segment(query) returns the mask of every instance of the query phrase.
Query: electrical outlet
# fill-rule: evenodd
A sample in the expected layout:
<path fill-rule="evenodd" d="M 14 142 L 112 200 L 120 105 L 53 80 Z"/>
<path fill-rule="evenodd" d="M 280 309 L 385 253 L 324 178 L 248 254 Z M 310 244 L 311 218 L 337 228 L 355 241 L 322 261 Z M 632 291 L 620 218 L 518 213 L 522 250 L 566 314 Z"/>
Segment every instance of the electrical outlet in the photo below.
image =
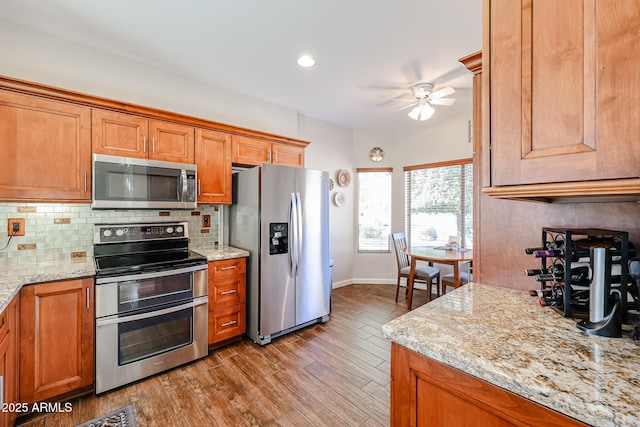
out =
<path fill-rule="evenodd" d="M 8 221 L 7 236 L 25 236 L 25 218 L 9 218 Z"/>
<path fill-rule="evenodd" d="M 211 226 L 210 219 L 210 215 L 203 215 L 202 218 L 202 227 L 209 227 Z"/>

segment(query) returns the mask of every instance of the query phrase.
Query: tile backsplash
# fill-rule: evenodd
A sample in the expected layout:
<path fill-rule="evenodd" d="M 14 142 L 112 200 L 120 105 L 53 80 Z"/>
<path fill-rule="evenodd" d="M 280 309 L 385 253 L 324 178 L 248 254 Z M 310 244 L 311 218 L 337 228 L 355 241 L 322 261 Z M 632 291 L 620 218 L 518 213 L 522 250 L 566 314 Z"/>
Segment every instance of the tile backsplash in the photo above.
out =
<path fill-rule="evenodd" d="M 164 222 L 171 221 L 189 221 L 190 248 L 212 248 L 218 241 L 219 216 L 222 207 L 212 206 L 200 206 L 195 210 L 172 210 L 168 211 L 150 210 L 94 210 L 87 204 L 25 203 L 1 203 L 0 208 L 0 249 L 7 245 L 7 222 L 9 218 L 25 218 L 25 236 L 13 236 L 7 248 L 0 250 L 0 269 L 29 262 L 64 260 L 72 258 L 93 256 L 93 225 L 100 223 Z M 203 227 L 203 215 L 210 215 L 210 227 Z"/>

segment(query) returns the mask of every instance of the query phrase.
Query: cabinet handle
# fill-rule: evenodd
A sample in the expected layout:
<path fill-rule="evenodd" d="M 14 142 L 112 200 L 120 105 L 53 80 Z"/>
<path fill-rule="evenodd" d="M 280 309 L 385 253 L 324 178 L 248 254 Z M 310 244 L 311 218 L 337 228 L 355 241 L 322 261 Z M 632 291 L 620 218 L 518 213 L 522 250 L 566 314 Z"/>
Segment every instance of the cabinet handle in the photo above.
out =
<path fill-rule="evenodd" d="M 225 295 L 232 294 L 237 292 L 237 290 L 233 289 L 235 290 L 223 291 L 225 292 L 220 292 L 220 295 Z"/>
<path fill-rule="evenodd" d="M 233 325 L 237 323 L 236 321 L 229 321 L 231 322 L 224 323 L 219 326 L 221 327 L 225 327 Z"/>
<path fill-rule="evenodd" d="M 86 194 L 87 190 L 87 170 L 85 170 L 84 173 L 84 191 Z"/>
<path fill-rule="evenodd" d="M 146 136 L 144 136 L 143 139 L 143 152 L 146 153 Z"/>
<path fill-rule="evenodd" d="M 89 309 L 90 307 L 90 288 L 86 288 L 86 308 Z"/>
<path fill-rule="evenodd" d="M 201 181 L 202 180 L 198 179 L 198 195 L 201 195 Z"/>
<path fill-rule="evenodd" d="M 236 269 L 238 268 L 238 265 L 233 265 L 235 266 L 223 267 L 218 270 L 222 271 Z"/>
<path fill-rule="evenodd" d="M 155 137 L 152 137 L 152 153 L 155 154 Z"/>

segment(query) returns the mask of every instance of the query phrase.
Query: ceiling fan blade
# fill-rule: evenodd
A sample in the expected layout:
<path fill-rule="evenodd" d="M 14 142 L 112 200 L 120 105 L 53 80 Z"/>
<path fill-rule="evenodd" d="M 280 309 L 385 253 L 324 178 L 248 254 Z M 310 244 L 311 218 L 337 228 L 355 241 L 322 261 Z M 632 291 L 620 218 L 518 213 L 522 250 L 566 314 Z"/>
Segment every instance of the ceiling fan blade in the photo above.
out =
<path fill-rule="evenodd" d="M 416 102 L 416 99 L 400 98 L 394 98 L 389 101 L 394 101 L 409 102 L 413 103 Z"/>
<path fill-rule="evenodd" d="M 414 103 L 409 104 L 400 108 L 395 110 L 395 112 L 403 111 L 404 110 L 415 106 L 418 104 L 414 102 Z"/>
<path fill-rule="evenodd" d="M 435 99 L 442 98 L 451 94 L 455 93 L 455 89 L 454 88 L 449 86 L 450 87 L 445 87 L 434 92 L 430 95 L 431 99 Z"/>
<path fill-rule="evenodd" d="M 451 98 L 441 98 L 437 99 L 434 99 L 429 102 L 433 105 L 438 105 L 449 106 L 454 104 L 455 103 L 455 99 Z"/>

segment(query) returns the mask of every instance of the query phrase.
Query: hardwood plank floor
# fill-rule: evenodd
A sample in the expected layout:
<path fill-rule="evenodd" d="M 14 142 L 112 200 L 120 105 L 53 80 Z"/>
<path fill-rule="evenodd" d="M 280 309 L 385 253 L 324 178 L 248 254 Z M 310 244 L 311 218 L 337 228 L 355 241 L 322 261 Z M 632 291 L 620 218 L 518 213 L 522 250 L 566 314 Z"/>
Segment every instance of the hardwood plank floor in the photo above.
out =
<path fill-rule="evenodd" d="M 98 396 L 90 396 L 72 400 L 73 409 L 70 413 L 33 415 L 18 420 L 18 424 L 27 427 L 73 426 L 131 403 L 136 405 L 139 427 L 167 426 L 389 426 L 390 343 L 381 336 L 381 325 L 407 312 L 405 295 L 402 291 L 399 302 L 395 303 L 395 285 L 347 285 L 333 290 L 331 320 L 324 324 L 311 326 L 274 340 L 271 344 L 262 347 L 247 339 L 212 352 L 208 357 L 195 362 Z M 413 308 L 426 302 L 425 290 L 415 290 Z"/>

